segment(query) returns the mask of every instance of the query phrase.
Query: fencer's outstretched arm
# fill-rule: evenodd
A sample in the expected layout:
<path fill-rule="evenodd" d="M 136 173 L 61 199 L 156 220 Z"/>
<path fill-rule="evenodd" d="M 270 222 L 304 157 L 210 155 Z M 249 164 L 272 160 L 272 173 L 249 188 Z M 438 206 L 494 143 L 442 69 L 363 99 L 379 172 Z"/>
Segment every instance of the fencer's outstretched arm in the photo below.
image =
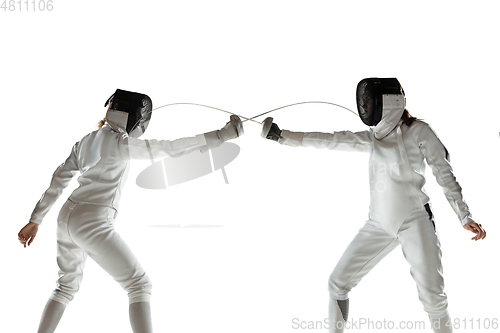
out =
<path fill-rule="evenodd" d="M 477 234 L 474 240 L 485 238 L 486 234 L 480 225 L 474 222 L 468 207 L 463 198 L 462 189 L 455 177 L 450 163 L 450 159 L 448 151 L 428 124 L 422 123 L 422 126 L 417 136 L 417 141 L 420 151 L 424 156 L 434 175 L 438 183 L 442 188 L 446 197 L 452 208 L 456 213 L 461 224 L 465 228 Z"/>
<path fill-rule="evenodd" d="M 190 137 L 178 139 L 173 141 L 167 140 L 144 140 L 123 135 L 119 140 L 118 145 L 121 154 L 124 159 L 149 159 L 153 158 L 157 159 L 167 157 L 178 157 L 192 152 L 198 150 L 202 152 L 218 147 L 225 141 L 239 137 L 243 134 L 243 127 L 240 118 L 233 115 L 230 120 L 222 129 Z"/>
<path fill-rule="evenodd" d="M 29 221 L 36 224 L 41 224 L 43 219 L 75 175 L 79 172 L 77 161 L 79 142 L 77 142 L 73 147 L 70 155 L 63 164 L 62 164 L 55 170 L 49 187 L 43 194 L 41 198 L 36 205 Z"/>
<path fill-rule="evenodd" d="M 146 140 L 122 135 L 118 142 L 118 147 L 123 159 L 129 160 L 134 159 L 152 159 L 150 158 L 160 159 L 166 157 L 178 157 L 199 149 L 207 144 L 204 135 L 202 134 L 194 137 L 188 137 L 170 141 L 171 140 L 154 140 L 156 139 Z"/>
<path fill-rule="evenodd" d="M 333 149 L 347 151 L 369 152 L 372 148 L 373 138 L 373 133 L 370 131 L 355 132 L 345 131 L 331 133 L 309 132 L 294 132 L 286 130 L 280 130 L 277 124 L 273 123 L 271 117 L 264 119 L 262 132 L 261 136 L 278 142 L 282 144 L 294 147 L 312 147 L 320 149 Z"/>
<path fill-rule="evenodd" d="M 282 138 L 278 142 L 285 145 L 297 147 L 297 146 L 310 147 L 333 150 L 368 152 L 372 150 L 372 133 L 369 131 L 356 132 L 344 131 L 331 133 L 311 132 L 295 132 L 283 130 L 281 134 Z"/>

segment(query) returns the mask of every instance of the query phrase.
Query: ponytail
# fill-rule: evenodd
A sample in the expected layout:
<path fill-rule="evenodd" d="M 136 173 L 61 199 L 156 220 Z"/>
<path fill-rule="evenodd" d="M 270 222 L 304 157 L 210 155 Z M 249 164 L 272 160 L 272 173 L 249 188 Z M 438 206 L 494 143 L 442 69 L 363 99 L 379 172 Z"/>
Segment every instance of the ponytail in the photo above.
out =
<path fill-rule="evenodd" d="M 403 121 L 408 127 L 411 126 L 414 120 L 417 120 L 417 118 L 412 116 L 411 115 L 407 109 L 405 109 L 401 118 Z"/>
<path fill-rule="evenodd" d="M 96 125 L 97 129 L 101 129 L 104 125 L 106 121 L 106 118 L 103 118 L 103 119 L 99 121 Z"/>

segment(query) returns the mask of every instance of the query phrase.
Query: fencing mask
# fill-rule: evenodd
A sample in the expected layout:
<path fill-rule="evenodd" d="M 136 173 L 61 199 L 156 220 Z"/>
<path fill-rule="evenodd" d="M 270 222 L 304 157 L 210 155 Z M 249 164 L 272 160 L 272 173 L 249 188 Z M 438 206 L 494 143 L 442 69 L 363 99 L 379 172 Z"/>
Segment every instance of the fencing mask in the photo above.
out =
<path fill-rule="evenodd" d="M 364 124 L 370 126 L 374 126 L 375 137 L 380 140 L 393 130 L 399 121 L 403 113 L 405 106 L 404 90 L 396 78 L 367 78 L 360 81 L 357 86 L 356 93 L 357 106 L 359 115 Z"/>
<path fill-rule="evenodd" d="M 147 95 L 118 89 L 106 102 L 105 107 L 109 105 L 109 108 L 106 115 L 106 120 L 111 127 L 118 133 L 126 133 L 131 137 L 139 137 L 145 132 L 151 118 L 152 108 L 152 101 Z"/>

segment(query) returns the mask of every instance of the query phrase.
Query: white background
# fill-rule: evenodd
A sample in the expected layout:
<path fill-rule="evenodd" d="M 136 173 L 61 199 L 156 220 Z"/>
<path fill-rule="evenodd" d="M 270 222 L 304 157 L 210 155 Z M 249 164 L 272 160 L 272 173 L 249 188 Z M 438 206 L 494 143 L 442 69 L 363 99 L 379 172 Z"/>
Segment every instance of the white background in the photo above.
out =
<path fill-rule="evenodd" d="M 3 227 L 0 240 L 2 257 L 0 326 L 2 331 L 35 332 L 44 305 L 57 279 L 55 226 L 59 209 L 78 182 L 73 181 L 46 217 L 32 246 L 25 250 L 17 241 L 17 232 L 27 223 L 32 210 L 49 183 L 53 171 L 69 155 L 72 145 L 91 130 L 105 112 L 104 103 L 116 88 L 148 93 L 156 106 L 177 102 L 194 102 L 225 109 L 249 117 L 287 104 L 313 100 L 334 102 L 355 110 L 355 86 L 364 77 L 397 77 L 405 89 L 409 112 L 430 123 L 450 152 L 454 169 L 475 219 L 485 227 L 489 236 L 483 241 L 471 242 L 472 234 L 461 227 L 430 171 L 427 178 L 443 252 L 443 266 L 452 317 L 483 322 L 499 317 L 498 258 L 498 169 L 499 165 L 498 88 L 498 22 L 496 1 L 409 1 L 55 1 L 52 12 L 18 10 L 0 10 L 1 47 L 0 60 L 0 85 L 3 135 L 1 172 Z M 221 171 L 162 191 L 142 190 L 135 185 L 135 178 L 149 163 L 134 163 L 122 200 L 117 227 L 154 282 L 152 307 L 155 332 L 315 332 L 321 329 L 293 329 L 292 320 L 322 322 L 327 315 L 327 278 L 350 240 L 368 217 L 368 155 L 285 147 L 260 138 L 260 125 L 245 121 L 245 136 L 235 141 L 242 149 L 235 161 L 225 167 L 230 185 L 224 183 Z M 398 247 L 351 292 L 350 319 L 424 321 L 429 327 L 403 254 Z M 57 332 L 129 332 L 127 295 L 93 260 L 88 260 L 81 289 L 66 311 Z M 174 139 L 218 129 L 229 119 L 227 114 L 209 109 L 179 106 L 157 110 L 145 138 Z M 281 128 L 300 131 L 364 130 L 361 120 L 347 111 L 333 106 L 313 104 L 283 109 L 271 114 Z M 224 226 L 216 228 L 185 228 L 191 224 Z M 181 224 L 185 227 L 151 227 Z"/>

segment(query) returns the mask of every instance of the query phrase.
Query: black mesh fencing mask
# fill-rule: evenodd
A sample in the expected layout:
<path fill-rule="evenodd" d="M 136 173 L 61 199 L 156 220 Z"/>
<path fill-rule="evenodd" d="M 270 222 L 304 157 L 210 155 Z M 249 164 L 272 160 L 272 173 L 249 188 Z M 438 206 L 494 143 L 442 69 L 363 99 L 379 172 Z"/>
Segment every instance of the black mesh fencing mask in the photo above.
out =
<path fill-rule="evenodd" d="M 359 115 L 364 124 L 371 126 L 376 126 L 380 121 L 382 117 L 383 104 L 382 101 L 382 95 L 387 94 L 405 94 L 399 82 L 396 78 L 367 78 L 360 81 L 357 86 L 356 95 L 357 106 Z"/>
<path fill-rule="evenodd" d="M 116 131 L 120 132 L 120 129 L 126 132 L 129 136 L 138 137 L 144 133 L 148 125 L 151 118 L 152 108 L 152 102 L 148 95 L 117 89 L 115 93 L 106 101 L 105 106 L 110 105 L 106 118 L 111 127 Z"/>

